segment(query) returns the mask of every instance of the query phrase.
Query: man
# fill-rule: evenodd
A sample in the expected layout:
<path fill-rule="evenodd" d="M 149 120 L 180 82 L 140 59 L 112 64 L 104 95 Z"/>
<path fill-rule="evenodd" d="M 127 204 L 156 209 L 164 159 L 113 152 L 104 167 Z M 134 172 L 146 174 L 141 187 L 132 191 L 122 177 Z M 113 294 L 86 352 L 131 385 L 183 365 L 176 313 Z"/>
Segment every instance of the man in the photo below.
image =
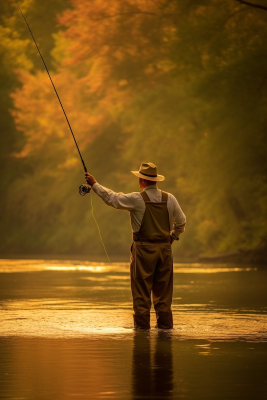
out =
<path fill-rule="evenodd" d="M 133 243 L 131 249 L 131 287 L 133 300 L 134 318 L 134 328 L 150 329 L 151 291 L 157 319 L 157 328 L 168 329 L 173 327 L 173 323 L 171 307 L 173 290 L 173 259 L 171 246 L 174 240 L 179 240 L 179 235 L 185 231 L 186 218 L 174 196 L 158 189 L 157 182 L 166 179 L 161 175 L 157 174 L 157 167 L 152 163 L 142 163 L 139 171 L 130 171 L 139 178 L 139 185 L 143 192 L 134 192 L 129 194 L 117 193 L 98 184 L 94 177 L 88 173 L 84 173 L 87 182 L 98 196 L 108 205 L 117 209 L 129 211 L 130 215 L 133 234 Z"/>

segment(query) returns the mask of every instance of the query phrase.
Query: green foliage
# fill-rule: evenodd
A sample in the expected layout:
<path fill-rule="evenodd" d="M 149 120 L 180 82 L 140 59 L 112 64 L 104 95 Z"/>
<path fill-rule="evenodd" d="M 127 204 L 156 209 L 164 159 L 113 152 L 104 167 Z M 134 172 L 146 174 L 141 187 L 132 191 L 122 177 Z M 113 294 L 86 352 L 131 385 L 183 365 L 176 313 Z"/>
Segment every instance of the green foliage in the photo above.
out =
<path fill-rule="evenodd" d="M 27 17 L 49 67 L 82 151 L 88 169 L 100 183 L 117 191 L 139 191 L 138 184 L 129 171 L 138 168 L 142 161 L 152 161 L 167 179 L 159 187 L 173 193 L 187 216 L 188 226 L 175 251 L 181 256 L 192 256 L 202 253 L 210 254 L 241 249 L 252 249 L 263 245 L 267 237 L 267 165 L 266 152 L 267 58 L 267 12 L 242 5 L 233 0 L 191 1 L 164 0 L 146 1 L 102 1 L 74 0 L 71 5 L 62 1 L 38 3 L 33 0 L 24 3 Z M 4 154 L 9 160 L 2 178 L 2 207 L 4 211 L 1 252 L 12 252 L 101 254 L 103 251 L 91 213 L 89 197 L 80 198 L 76 189 L 84 179 L 72 138 L 46 75 L 26 32 L 20 27 L 21 19 L 6 8 L 0 31 L 2 45 L 0 53 L 3 82 L 1 100 L 4 116 L 5 131 L 1 131 L 1 140 L 5 145 Z M 94 209 L 109 253 L 113 255 L 127 254 L 131 238 L 127 213 L 114 211 L 93 195 Z M 13 100 L 12 118 L 8 111 L 12 106 L 10 94 Z"/>

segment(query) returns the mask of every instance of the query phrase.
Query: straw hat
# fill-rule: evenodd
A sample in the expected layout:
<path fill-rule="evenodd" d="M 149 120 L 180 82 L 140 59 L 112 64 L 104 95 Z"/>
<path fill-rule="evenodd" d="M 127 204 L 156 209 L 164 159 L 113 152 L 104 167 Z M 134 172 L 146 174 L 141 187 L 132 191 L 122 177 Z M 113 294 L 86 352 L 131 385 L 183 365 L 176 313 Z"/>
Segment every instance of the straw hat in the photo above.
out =
<path fill-rule="evenodd" d="M 158 175 L 157 172 L 157 166 L 152 163 L 142 163 L 140 167 L 139 171 L 131 171 L 134 175 L 140 178 L 152 181 L 161 181 L 165 180 L 165 177 L 162 175 Z"/>

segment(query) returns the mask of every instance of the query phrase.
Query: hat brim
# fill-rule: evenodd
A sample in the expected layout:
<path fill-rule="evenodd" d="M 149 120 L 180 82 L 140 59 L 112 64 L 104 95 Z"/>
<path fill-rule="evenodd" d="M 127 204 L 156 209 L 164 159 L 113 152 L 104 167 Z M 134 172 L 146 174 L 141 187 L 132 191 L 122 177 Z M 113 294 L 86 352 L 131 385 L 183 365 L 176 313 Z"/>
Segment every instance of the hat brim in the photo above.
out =
<path fill-rule="evenodd" d="M 146 176 L 142 174 L 138 171 L 131 171 L 134 175 L 140 178 L 151 181 L 161 181 L 165 180 L 165 177 L 162 175 L 157 175 L 157 177 L 154 177 Z"/>

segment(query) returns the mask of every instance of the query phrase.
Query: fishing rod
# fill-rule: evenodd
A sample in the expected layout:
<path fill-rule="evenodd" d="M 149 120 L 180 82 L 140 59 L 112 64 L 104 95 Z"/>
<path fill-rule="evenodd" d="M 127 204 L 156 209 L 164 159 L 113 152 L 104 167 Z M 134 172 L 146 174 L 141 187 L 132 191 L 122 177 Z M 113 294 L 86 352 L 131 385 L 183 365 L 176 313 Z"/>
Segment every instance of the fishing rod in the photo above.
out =
<path fill-rule="evenodd" d="M 22 11 L 17 1 L 18 0 L 15 0 L 15 1 L 20 12 L 24 20 L 25 24 L 26 24 L 34 42 L 42 61 L 50 80 L 54 90 L 63 112 L 69 128 L 73 137 L 74 141 L 80 157 L 83 167 L 85 173 L 87 172 L 87 168 L 86 167 L 80 151 L 71 126 L 64 108 L 57 91 L 55 86 L 48 69 L 40 51 L 32 32 Z M 91 186 L 86 184 L 82 184 L 79 188 L 79 192 L 81 196 L 83 196 L 90 192 L 91 188 Z"/>
<path fill-rule="evenodd" d="M 15 0 L 15 1 L 20 12 L 26 24 L 34 42 L 49 77 L 54 90 L 59 102 L 70 130 L 72 134 L 73 138 L 79 154 L 83 167 L 85 173 L 87 172 L 87 168 L 86 167 L 80 151 L 69 121 L 59 96 L 48 69 L 44 60 L 37 44 L 30 28 L 23 13 L 22 12 L 17 1 L 18 0 Z M 109 263 L 111 263 L 110 259 L 107 252 L 104 242 L 101 235 L 100 229 L 94 214 L 93 208 L 92 195 L 91 197 L 91 202 L 92 212 L 93 218 L 97 226 L 98 232 Z M 91 186 L 87 184 L 83 184 L 79 186 L 79 192 L 81 196 L 84 196 L 91 191 Z M 122 289 L 119 281 L 114 271 L 113 272 L 116 278 L 124 299 L 126 303 L 126 299 L 124 293 Z"/>

